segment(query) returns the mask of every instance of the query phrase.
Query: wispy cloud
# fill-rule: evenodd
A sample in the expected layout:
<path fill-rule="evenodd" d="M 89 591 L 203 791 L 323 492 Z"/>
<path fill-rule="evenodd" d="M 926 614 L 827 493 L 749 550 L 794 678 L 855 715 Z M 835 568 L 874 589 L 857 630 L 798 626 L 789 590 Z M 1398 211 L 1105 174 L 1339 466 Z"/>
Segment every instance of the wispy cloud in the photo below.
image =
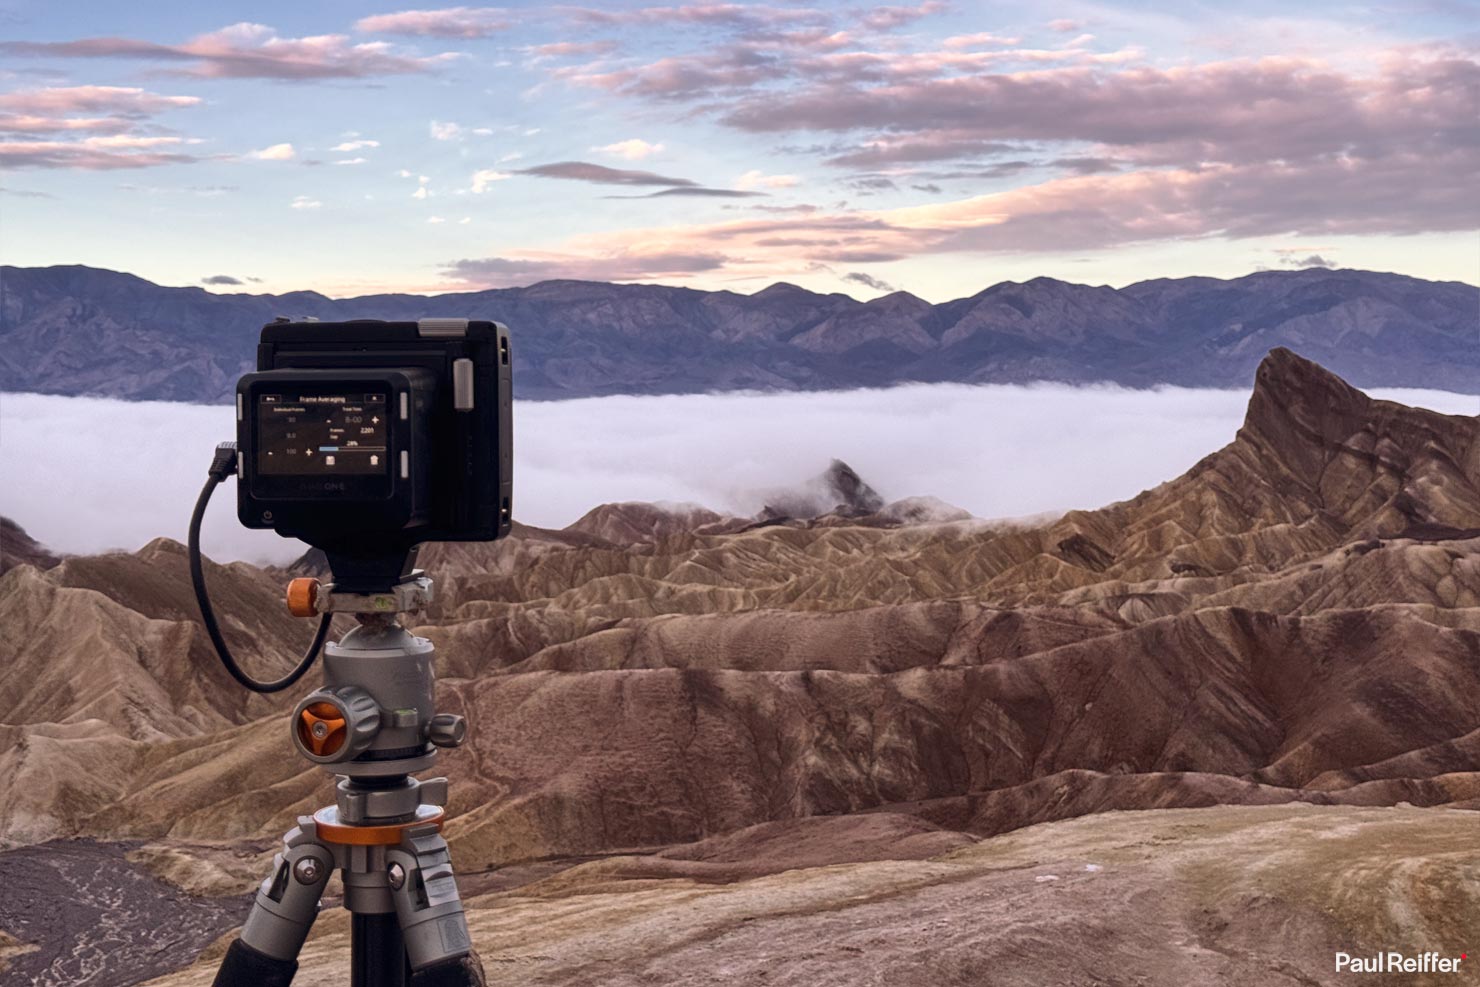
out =
<path fill-rule="evenodd" d="M 507 30 L 510 26 L 509 11 L 499 8 L 482 8 L 456 7 L 430 10 L 413 10 L 363 17 L 355 23 L 355 29 L 360 32 L 471 39 L 482 38 Z"/>
<path fill-rule="evenodd" d="M 292 143 L 280 143 L 249 152 L 246 156 L 254 160 L 267 161 L 284 161 L 291 160 L 296 157 L 296 151 Z"/>
<path fill-rule="evenodd" d="M 47 89 L 23 89 L 0 94 L 0 133 L 120 133 L 129 132 L 159 112 L 201 105 L 199 96 L 166 96 L 127 86 L 60 86 Z"/>
<path fill-rule="evenodd" d="M 891 293 L 897 290 L 893 285 L 886 281 L 864 272 L 851 272 L 843 275 L 842 280 L 849 283 L 862 285 L 879 292 Z"/>
<path fill-rule="evenodd" d="M 737 188 L 743 190 L 753 189 L 762 187 L 775 189 L 796 187 L 801 181 L 796 175 L 785 174 L 768 175 L 758 170 L 751 170 L 740 176 L 736 183 Z"/>
<path fill-rule="evenodd" d="M 166 96 L 134 87 L 84 85 L 21 90 L 0 94 L 0 111 L 26 115 L 64 116 L 73 113 L 100 113 L 130 119 L 136 119 L 166 110 L 201 105 L 200 97 L 178 95 Z"/>
<path fill-rule="evenodd" d="M 747 187 L 735 188 L 718 188 L 708 187 L 690 179 L 668 176 L 648 171 L 612 168 L 591 162 L 564 161 L 515 170 L 511 174 L 578 181 L 596 184 L 627 186 L 661 186 L 661 190 L 643 195 L 615 195 L 606 197 L 617 199 L 676 197 L 714 198 L 744 198 L 761 196 L 765 194 Z M 762 176 L 767 178 L 784 182 L 792 176 Z"/>
<path fill-rule="evenodd" d="M 592 147 L 593 151 L 630 160 L 639 160 L 659 153 L 664 150 L 664 145 L 660 143 L 650 143 L 641 139 L 633 138 L 602 146 Z"/>
<path fill-rule="evenodd" d="M 869 29 L 881 31 L 890 31 L 930 15 L 943 12 L 948 9 L 948 4 L 939 0 L 926 0 L 915 6 L 879 6 L 866 11 L 859 15 L 860 22 Z"/>
<path fill-rule="evenodd" d="M 111 170 L 146 167 L 169 163 L 185 163 L 197 160 L 194 156 L 174 150 L 184 142 L 179 137 L 112 135 L 87 137 L 77 141 L 0 141 L 0 162 L 9 167 L 26 168 L 70 168 L 88 170 Z"/>
<path fill-rule="evenodd" d="M 616 41 L 608 40 L 581 42 L 561 41 L 532 46 L 526 50 L 537 57 L 558 58 L 603 55 L 616 51 L 620 47 Z"/>
<path fill-rule="evenodd" d="M 0 134 L 24 135 L 0 143 L 0 160 L 14 167 L 63 168 L 94 170 L 144 167 L 197 160 L 194 156 L 168 149 L 189 142 L 183 138 L 162 133 L 151 121 L 159 112 L 199 106 L 199 97 L 162 95 L 139 88 L 88 85 L 18 90 L 0 94 Z"/>
<path fill-rule="evenodd" d="M 989 33 L 973 33 L 947 37 L 942 43 L 943 47 L 950 49 L 965 49 L 987 47 L 1012 47 L 1021 44 L 1021 38 L 1005 36 Z"/>
<path fill-rule="evenodd" d="M 242 22 L 172 45 L 119 37 L 98 37 L 59 42 L 0 41 L 0 54 L 52 58 L 138 59 L 178 66 L 169 70 L 174 74 L 211 78 L 262 78 L 300 81 L 427 72 L 455 57 L 451 52 L 428 56 L 400 55 L 383 42 L 353 43 L 347 36 L 331 34 L 298 38 L 281 37 L 267 25 Z"/>
<path fill-rule="evenodd" d="M 305 195 L 298 195 L 290 202 L 290 208 L 298 210 L 315 210 L 321 208 L 323 204 L 322 202 Z"/>
<path fill-rule="evenodd" d="M 699 183 L 688 179 L 665 176 L 648 171 L 617 169 L 594 163 L 575 161 L 562 161 L 515 170 L 516 174 L 539 177 L 571 180 L 602 184 L 684 187 L 698 187 Z"/>
<path fill-rule="evenodd" d="M 562 8 L 570 17 L 579 22 L 601 25 L 672 25 L 681 24 L 714 25 L 748 29 L 766 29 L 792 25 L 826 23 L 831 19 L 826 12 L 810 8 L 790 8 L 751 4 L 715 2 L 703 2 L 666 6 L 654 6 L 621 10 L 585 7 Z"/>
<path fill-rule="evenodd" d="M 1275 252 L 1280 266 L 1300 269 L 1315 268 L 1334 269 L 1340 265 L 1316 251 L 1330 252 L 1332 248 L 1328 247 L 1292 246 L 1294 247 L 1276 248 Z"/>
<path fill-rule="evenodd" d="M 493 183 L 506 180 L 512 177 L 510 173 L 493 169 L 480 169 L 472 174 L 470 191 L 474 194 L 483 194 Z"/>
<path fill-rule="evenodd" d="M 700 187 L 674 187 L 642 195 L 609 195 L 604 197 L 611 199 L 653 198 L 666 197 L 729 198 L 743 198 L 762 197 L 766 194 L 755 190 Z"/>
<path fill-rule="evenodd" d="M 590 256 L 526 253 L 516 257 L 493 257 L 457 260 L 447 265 L 444 273 L 452 280 L 473 287 L 498 287 L 529 284 L 539 281 L 561 279 L 592 280 L 618 282 L 682 277 L 719 268 L 724 262 L 723 256 L 716 254 L 672 252 L 657 246 L 650 249 L 635 248 L 603 256 Z"/>

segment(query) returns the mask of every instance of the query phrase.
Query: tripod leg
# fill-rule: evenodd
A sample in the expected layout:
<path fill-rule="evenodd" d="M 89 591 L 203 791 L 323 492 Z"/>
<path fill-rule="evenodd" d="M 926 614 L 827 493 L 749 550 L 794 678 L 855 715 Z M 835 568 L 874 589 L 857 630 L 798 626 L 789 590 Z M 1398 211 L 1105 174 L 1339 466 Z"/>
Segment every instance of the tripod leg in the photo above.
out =
<path fill-rule="evenodd" d="M 397 915 L 392 913 L 353 913 L 351 928 L 351 987 L 409 987 L 411 976 Z"/>
<path fill-rule="evenodd" d="M 261 884 L 239 939 L 231 945 L 214 982 L 214 987 L 287 987 L 297 970 L 297 956 L 317 916 L 320 897 L 336 864 L 332 850 L 315 839 L 313 819 L 301 816 L 299 824 L 284 837 L 284 851 L 275 856 L 273 874 Z"/>
<path fill-rule="evenodd" d="M 387 853 L 388 880 L 413 974 L 412 987 L 477 987 L 484 982 L 480 964 L 471 954 L 471 941 L 447 846 L 435 827 L 427 826 L 407 831 L 400 846 Z"/>

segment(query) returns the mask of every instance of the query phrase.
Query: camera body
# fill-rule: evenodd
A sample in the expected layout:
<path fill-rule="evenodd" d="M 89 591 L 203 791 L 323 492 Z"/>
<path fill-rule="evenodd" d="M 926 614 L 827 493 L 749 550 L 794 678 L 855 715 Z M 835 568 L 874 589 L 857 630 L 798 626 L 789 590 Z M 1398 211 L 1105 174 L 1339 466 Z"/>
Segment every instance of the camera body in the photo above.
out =
<path fill-rule="evenodd" d="M 346 582 L 335 560 L 401 557 L 425 541 L 488 541 L 508 534 L 512 507 L 512 385 L 508 328 L 492 321 L 426 319 L 418 321 L 272 322 L 263 328 L 258 349 L 258 370 L 239 379 L 236 396 L 239 458 L 238 516 L 244 527 L 275 530 L 326 551 L 338 582 Z M 357 574 L 348 582 L 385 582 L 384 575 Z"/>

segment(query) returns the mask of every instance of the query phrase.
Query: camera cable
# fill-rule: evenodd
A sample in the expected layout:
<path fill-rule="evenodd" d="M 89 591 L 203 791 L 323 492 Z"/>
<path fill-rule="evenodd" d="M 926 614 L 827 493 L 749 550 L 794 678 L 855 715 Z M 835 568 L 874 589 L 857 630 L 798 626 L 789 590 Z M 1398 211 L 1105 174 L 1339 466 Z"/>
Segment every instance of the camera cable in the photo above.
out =
<path fill-rule="evenodd" d="M 208 505 L 215 488 L 236 472 L 238 452 L 234 441 L 217 445 L 209 471 L 208 479 L 198 498 L 189 524 L 188 541 L 188 556 L 192 582 L 203 624 L 227 672 L 239 683 L 251 691 L 266 694 L 282 691 L 292 686 L 307 672 L 317 658 L 328 635 L 332 621 L 332 613 L 324 613 L 307 652 L 299 664 L 285 676 L 276 680 L 264 682 L 255 679 L 240 667 L 234 659 L 217 622 L 205 583 L 200 543 L 200 529 Z"/>

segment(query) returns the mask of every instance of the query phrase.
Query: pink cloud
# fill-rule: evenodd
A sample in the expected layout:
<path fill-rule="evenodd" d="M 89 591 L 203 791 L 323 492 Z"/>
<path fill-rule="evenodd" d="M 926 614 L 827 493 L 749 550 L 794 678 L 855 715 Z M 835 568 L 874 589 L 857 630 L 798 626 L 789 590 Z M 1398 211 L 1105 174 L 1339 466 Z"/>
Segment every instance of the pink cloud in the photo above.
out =
<path fill-rule="evenodd" d="M 972 33 L 974 34 L 952 36 L 945 39 L 941 44 L 948 49 L 977 48 L 981 47 L 998 46 L 1007 47 L 1016 46 L 1020 43 L 1021 39 L 1017 37 L 1009 37 L 988 33 Z"/>
<path fill-rule="evenodd" d="M 181 138 L 133 134 L 154 112 L 200 105 L 198 97 L 161 95 L 130 87 L 76 86 L 13 91 L 0 94 L 0 133 L 35 135 L 85 135 L 72 143 L 56 140 L 23 140 L 6 142 L 3 160 L 17 167 L 77 167 L 88 168 L 141 167 L 158 162 L 194 160 L 187 155 L 162 154 L 156 149 L 183 142 Z M 148 150 L 146 154 L 126 153 Z"/>
<path fill-rule="evenodd" d="M 55 115 L 77 112 L 100 112 L 119 115 L 140 116 L 169 109 L 195 106 L 203 102 L 196 96 L 166 96 L 147 92 L 140 88 L 89 85 L 12 91 L 0 95 L 0 110 L 22 114 Z"/>
<path fill-rule="evenodd" d="M 944 12 L 949 6 L 940 0 L 926 0 L 916 6 L 880 6 L 859 14 L 859 21 L 870 30 L 889 31 L 936 13 Z"/>
<path fill-rule="evenodd" d="M 824 30 L 750 36 L 703 52 L 668 56 L 650 63 L 613 68 L 602 65 L 565 67 L 552 73 L 556 78 L 627 95 L 664 100 L 701 100 L 720 95 L 742 99 L 749 95 L 760 102 L 777 96 L 776 84 L 791 84 L 786 98 L 809 96 L 805 83 L 814 84 L 823 98 L 834 90 L 913 81 L 947 80 L 983 73 L 997 66 L 1021 64 L 1111 65 L 1137 61 L 1145 56 L 1139 49 L 1127 48 L 1112 52 L 1093 52 L 1081 47 L 1044 49 L 1002 48 L 975 51 L 970 43 L 922 51 L 844 49 L 853 41 L 845 33 Z M 864 95 L 888 95 L 867 90 Z"/>
<path fill-rule="evenodd" d="M 0 132 L 17 133 L 49 133 L 87 131 L 101 133 L 116 133 L 132 129 L 134 121 L 112 117 L 74 117 L 62 118 L 0 113 Z"/>
<path fill-rule="evenodd" d="M 1021 146 L 1001 141 L 984 139 L 969 131 L 941 130 L 924 134 L 901 136 L 884 135 L 861 143 L 853 149 L 837 153 L 826 159 L 825 163 L 841 167 L 871 169 L 914 163 L 998 155 L 1022 151 Z"/>
<path fill-rule="evenodd" d="M 587 66 L 559 71 L 555 74 L 577 83 L 626 94 L 652 98 L 690 99 L 725 91 L 749 88 L 776 74 L 764 61 L 745 57 L 741 51 L 727 51 L 716 56 L 701 58 L 679 57 L 665 58 L 637 68 L 593 72 Z"/>
<path fill-rule="evenodd" d="M 195 161 L 194 157 L 170 150 L 183 142 L 181 138 L 114 135 L 85 138 L 79 141 L 0 141 L 0 162 L 9 167 L 70 168 L 86 170 L 116 170 Z"/>
<path fill-rule="evenodd" d="M 427 72 L 455 56 L 449 53 L 426 57 L 399 55 L 383 42 L 354 44 L 344 35 L 326 35 L 297 38 L 280 38 L 271 27 L 243 22 L 192 39 L 184 44 L 172 46 L 121 38 L 95 38 L 66 42 L 0 42 L 0 53 L 15 55 L 92 58 L 96 57 L 127 58 L 183 63 L 178 74 L 209 78 L 267 78 L 285 80 L 313 80 Z"/>
<path fill-rule="evenodd" d="M 355 30 L 362 32 L 472 39 L 486 37 L 509 28 L 508 11 L 500 8 L 480 8 L 457 7 L 433 10 L 414 10 L 363 17 L 355 23 Z"/>
<path fill-rule="evenodd" d="M 904 81 L 866 86 L 854 80 L 812 84 L 781 99 L 757 95 L 739 99 L 722 119 L 728 125 L 752 132 L 804 130 L 876 132 L 880 141 L 900 147 L 903 160 L 923 160 L 919 148 L 935 143 L 948 157 L 953 141 L 1069 141 L 1094 143 L 1145 163 L 1176 164 L 1304 159 L 1333 153 L 1369 157 L 1417 146 L 1458 146 L 1474 140 L 1473 107 L 1480 104 L 1480 63 L 1464 58 L 1431 58 L 1392 55 L 1370 76 L 1350 75 L 1311 61 L 1283 58 L 1227 62 L 1168 69 L 1141 67 L 1112 71 L 1078 67 Z"/>
<path fill-rule="evenodd" d="M 786 8 L 747 4 L 721 3 L 696 3 L 671 6 L 658 6 L 625 10 L 612 10 L 593 8 L 568 8 L 567 13 L 578 21 L 602 25 L 687 23 L 724 25 L 746 28 L 764 28 L 803 23 L 826 22 L 829 16 L 820 11 L 807 8 Z"/>
<path fill-rule="evenodd" d="M 533 55 L 549 57 L 569 57 L 607 54 L 619 47 L 615 41 L 605 40 L 588 42 L 560 42 L 538 45 L 528 49 Z"/>

